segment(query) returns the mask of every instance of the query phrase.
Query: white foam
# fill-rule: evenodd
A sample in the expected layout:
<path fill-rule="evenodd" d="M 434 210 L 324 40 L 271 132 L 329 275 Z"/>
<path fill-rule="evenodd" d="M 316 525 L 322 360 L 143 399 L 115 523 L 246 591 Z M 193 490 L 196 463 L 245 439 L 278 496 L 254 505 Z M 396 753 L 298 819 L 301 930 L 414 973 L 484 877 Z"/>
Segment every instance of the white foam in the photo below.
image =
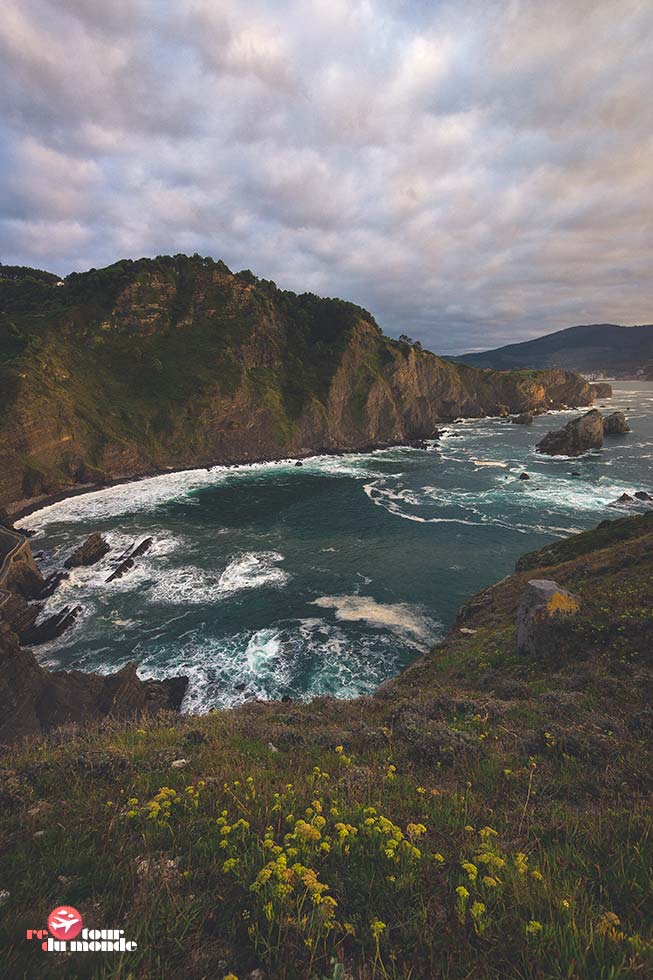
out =
<path fill-rule="evenodd" d="M 417 607 L 404 603 L 380 603 L 371 597 L 358 595 L 343 595 L 339 596 L 324 596 L 314 600 L 310 603 L 321 608 L 334 609 L 337 620 L 365 622 L 377 628 L 388 628 L 413 641 L 422 641 L 429 640 L 433 643 L 439 632 L 440 627 L 435 623 Z"/>

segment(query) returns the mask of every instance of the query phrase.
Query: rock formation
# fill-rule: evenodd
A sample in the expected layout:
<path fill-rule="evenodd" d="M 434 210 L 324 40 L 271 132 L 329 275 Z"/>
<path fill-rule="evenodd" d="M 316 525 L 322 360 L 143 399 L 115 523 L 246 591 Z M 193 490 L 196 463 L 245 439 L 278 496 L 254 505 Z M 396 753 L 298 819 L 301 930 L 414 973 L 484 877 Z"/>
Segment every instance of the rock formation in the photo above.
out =
<path fill-rule="evenodd" d="M 578 456 L 591 449 L 599 449 L 603 444 L 603 418 L 599 410 L 593 409 L 581 417 L 568 422 L 563 428 L 548 433 L 536 446 L 537 451 L 551 455 Z"/>
<path fill-rule="evenodd" d="M 611 384 L 604 382 L 597 382 L 590 385 L 596 399 L 603 399 L 612 397 L 613 391 Z"/>
<path fill-rule="evenodd" d="M 532 424 L 534 416 L 532 412 L 528 411 L 519 414 L 512 419 L 513 424 L 526 425 Z"/>
<path fill-rule="evenodd" d="M 544 579 L 536 579 L 528 582 L 527 588 L 517 611 L 516 626 L 516 644 L 518 653 L 531 655 L 543 659 L 550 658 L 557 653 L 557 635 L 559 626 L 566 619 L 575 615 L 580 609 L 580 603 L 576 597 L 553 581 Z"/>
<path fill-rule="evenodd" d="M 78 670 L 50 672 L 40 666 L 31 652 L 20 647 L 18 639 L 6 623 L 0 620 L 0 743 L 5 743 L 21 736 L 37 733 L 69 722 L 86 722 L 109 715 L 123 717 L 146 710 L 179 709 L 187 686 L 187 678 L 179 677 L 163 681 L 139 680 L 135 664 L 128 664 L 115 674 L 103 676 L 85 673 Z"/>
<path fill-rule="evenodd" d="M 623 412 L 617 411 L 603 418 L 603 427 L 604 435 L 624 434 L 631 431 L 630 427 Z"/>
<path fill-rule="evenodd" d="M 69 569 L 81 566 L 89 566 L 96 563 L 109 552 L 110 547 L 101 534 L 95 532 L 88 537 L 65 561 L 65 567 Z"/>

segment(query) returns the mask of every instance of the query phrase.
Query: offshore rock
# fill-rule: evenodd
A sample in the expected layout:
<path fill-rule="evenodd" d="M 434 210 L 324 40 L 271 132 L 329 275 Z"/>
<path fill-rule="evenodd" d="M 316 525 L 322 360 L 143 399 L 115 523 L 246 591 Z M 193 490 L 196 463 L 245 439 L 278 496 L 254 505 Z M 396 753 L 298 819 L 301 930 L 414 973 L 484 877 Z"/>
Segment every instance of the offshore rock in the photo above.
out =
<path fill-rule="evenodd" d="M 611 384 L 603 382 L 591 383 L 590 387 L 597 399 L 603 399 L 612 397 L 613 391 Z"/>
<path fill-rule="evenodd" d="M 533 420 L 533 413 L 529 411 L 530 412 L 524 412 L 512 418 L 512 424 L 524 425 L 528 425 L 532 424 Z"/>
<path fill-rule="evenodd" d="M 145 539 L 138 545 L 126 553 L 115 570 L 105 581 L 109 583 L 121 577 L 134 566 L 136 559 L 146 553 L 150 548 L 154 540 L 150 537 Z"/>
<path fill-rule="evenodd" d="M 543 579 L 536 579 L 528 582 L 526 591 L 517 611 L 516 625 L 517 629 L 516 637 L 517 653 L 528 654 L 539 659 L 550 658 L 557 653 L 559 629 L 564 622 L 580 611 L 580 601 L 570 592 L 562 588 L 554 581 Z"/>
<path fill-rule="evenodd" d="M 81 566 L 89 566 L 94 564 L 101 560 L 109 551 L 110 547 L 100 533 L 96 532 L 88 537 L 67 559 L 64 564 L 69 569 Z"/>
<path fill-rule="evenodd" d="M 599 410 L 593 409 L 584 415 L 569 422 L 561 429 L 550 432 L 537 444 L 536 448 L 539 452 L 551 455 L 579 456 L 591 449 L 602 448 L 604 431 L 603 426 L 604 420 Z"/>
<path fill-rule="evenodd" d="M 625 434 L 631 431 L 624 412 L 617 411 L 603 418 L 603 430 L 605 435 Z"/>

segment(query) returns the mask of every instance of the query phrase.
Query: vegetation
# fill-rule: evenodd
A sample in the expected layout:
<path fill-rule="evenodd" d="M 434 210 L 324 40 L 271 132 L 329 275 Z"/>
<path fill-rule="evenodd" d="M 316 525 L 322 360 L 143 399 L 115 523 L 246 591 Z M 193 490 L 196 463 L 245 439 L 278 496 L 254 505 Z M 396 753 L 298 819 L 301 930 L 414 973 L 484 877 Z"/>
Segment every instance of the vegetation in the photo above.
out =
<path fill-rule="evenodd" d="M 472 599 L 446 641 L 374 697 L 346 703 L 321 698 L 309 704 L 255 704 L 202 717 L 162 716 L 54 734 L 8 750 L 0 769 L 2 851 L 0 887 L 9 891 L 1 922 L 5 973 L 11 977 L 186 978 L 246 977 L 259 968 L 267 978 L 443 978 L 490 980 L 620 980 L 649 976 L 653 968 L 653 821 L 651 815 L 653 714 L 650 709 L 653 535 L 650 519 L 639 517 L 570 540 L 554 565 L 548 548 L 523 571 Z M 514 641 L 515 608 L 530 577 L 553 578 L 578 596 L 581 611 L 560 628 L 555 656 L 544 662 L 516 656 Z M 23 940 L 26 928 L 44 927 L 49 909 L 62 902 L 79 908 L 88 927 L 121 928 L 140 945 L 133 953 L 56 957 Z"/>

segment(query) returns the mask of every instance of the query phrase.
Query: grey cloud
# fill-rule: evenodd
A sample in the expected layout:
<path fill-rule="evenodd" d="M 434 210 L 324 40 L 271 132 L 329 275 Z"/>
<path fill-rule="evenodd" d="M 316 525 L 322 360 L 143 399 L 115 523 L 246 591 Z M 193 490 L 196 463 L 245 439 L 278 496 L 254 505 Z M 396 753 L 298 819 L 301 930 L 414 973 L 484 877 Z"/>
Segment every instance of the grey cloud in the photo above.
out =
<path fill-rule="evenodd" d="M 246 266 L 286 287 L 348 297 L 370 308 L 387 331 L 409 333 L 443 353 L 504 343 L 582 321 L 650 322 L 652 318 L 653 134 L 653 8 L 641 0 L 550 0 L 442 0 L 436 3 L 389 0 L 118 0 L 111 4 L 68 0 L 6 0 L 0 25 L 0 109 L 5 145 L 0 156 L 0 245 L 2 260 L 48 267 L 61 273 L 130 256 L 185 250 L 222 257 L 233 269 Z"/>

